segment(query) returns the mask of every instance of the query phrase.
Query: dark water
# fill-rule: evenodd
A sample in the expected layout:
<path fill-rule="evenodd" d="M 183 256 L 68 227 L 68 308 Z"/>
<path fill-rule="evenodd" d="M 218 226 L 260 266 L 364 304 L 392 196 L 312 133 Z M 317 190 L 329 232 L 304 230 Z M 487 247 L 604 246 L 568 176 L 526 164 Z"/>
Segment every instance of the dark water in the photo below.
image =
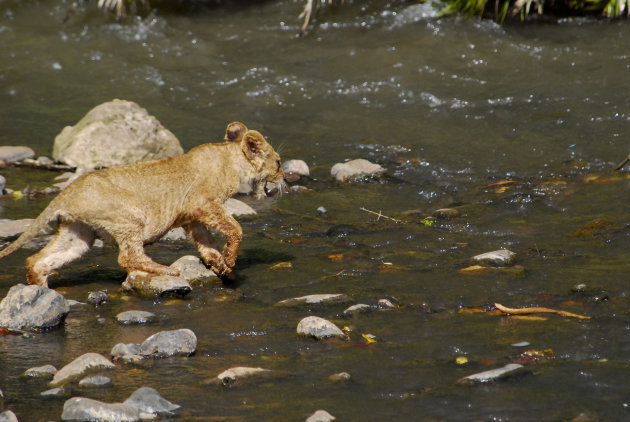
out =
<path fill-rule="evenodd" d="M 374 1 L 324 9 L 307 35 L 298 38 L 300 3 L 279 1 L 221 6 L 175 4 L 119 23 L 104 17 L 92 4 L 80 9 L 63 24 L 70 1 L 0 1 L 0 145 L 28 145 L 41 155 L 51 155 L 54 136 L 97 104 L 116 98 L 137 101 L 177 135 L 186 150 L 207 140 L 220 140 L 226 123 L 237 119 L 261 131 L 281 150 L 283 159 L 300 158 L 312 167 L 311 193 L 289 194 L 255 203 L 260 215 L 242 220 L 245 238 L 237 263 L 238 284 L 198 286 L 186 300 L 149 300 L 117 294 L 123 276 L 111 248 L 95 250 L 83 260 L 62 270 L 51 285 L 69 298 L 85 301 L 89 291 L 106 288 L 114 297 L 105 307 L 74 307 L 62 329 L 26 337 L 0 336 L 0 388 L 5 393 L 4 408 L 13 410 L 21 420 L 59 420 L 64 399 L 40 400 L 46 382 L 20 378 L 26 368 L 51 363 L 59 368 L 85 352 L 108 353 L 117 342 L 139 342 L 161 329 L 191 328 L 200 340 L 194 357 L 160 360 L 138 368 L 122 366 L 110 373 L 115 386 L 103 391 L 74 389 L 73 394 L 120 402 L 139 386 L 150 386 L 185 409 L 179 420 L 301 420 L 322 407 L 341 420 L 539 421 L 570 420 L 583 412 L 604 421 L 630 418 L 627 373 L 630 367 L 629 262 L 628 174 L 610 169 L 628 153 L 629 27 L 626 21 L 572 20 L 501 26 L 474 19 L 433 19 L 424 17 L 430 6 Z M 280 308 L 273 305 L 284 298 L 317 293 L 346 293 L 357 303 L 375 304 L 382 297 L 396 297 L 400 308 L 341 319 L 345 305 Z M 455 383 L 460 377 L 515 361 L 525 349 L 553 350 L 553 357 L 527 365 L 528 375 L 493 384 L 468 388 Z M 341 185 L 330 182 L 330 166 L 347 158 L 367 158 L 388 168 L 388 178 L 381 182 Z M 463 275 L 459 270 L 471 264 L 470 256 L 503 247 L 515 251 L 526 274 Z M 463 308 L 489 305 L 495 302 L 514 307 L 545 306 L 592 316 L 588 321 L 547 314 L 545 321 L 458 312 Z M 319 315 L 351 329 L 349 341 L 317 342 L 296 337 L 296 323 L 306 315 Z M 202 382 L 236 365 L 272 368 L 278 376 L 224 390 Z M 24 279 L 23 260 L 33 251 L 21 250 L 0 263 L 0 295 Z M 5 168 L 9 188 L 48 185 L 56 173 Z M 47 201 L 2 199 L 0 218 L 35 217 Z M 130 308 L 158 313 L 158 322 L 143 327 L 120 327 L 113 317 Z M 148 252 L 164 264 L 196 251 L 186 243 L 152 245 Z M 460 217 L 427 226 L 419 222 L 437 208 L 457 206 Z M 347 370 L 354 380 L 348 385 L 332 384 L 328 375 Z M 359 207 L 409 221 L 406 225 L 376 218 Z M 292 270 L 271 270 L 278 262 L 291 262 Z M 379 341 L 368 345 L 362 334 L 373 334 Z M 469 358 L 465 366 L 454 363 L 459 355 Z M 524 349 L 511 345 L 524 340 L 532 344 Z M 586 284 L 586 292 L 573 292 L 577 284 Z M 326 216 L 317 215 L 319 205 L 329 209 Z M 488 186 L 505 179 L 519 183 Z M 600 218 L 593 231 L 586 224 Z"/>

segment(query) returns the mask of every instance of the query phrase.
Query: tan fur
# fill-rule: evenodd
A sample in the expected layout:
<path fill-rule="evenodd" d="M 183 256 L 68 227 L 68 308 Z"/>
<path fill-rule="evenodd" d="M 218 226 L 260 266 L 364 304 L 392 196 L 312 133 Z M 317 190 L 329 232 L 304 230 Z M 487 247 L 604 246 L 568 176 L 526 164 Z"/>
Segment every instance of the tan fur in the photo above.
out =
<path fill-rule="evenodd" d="M 183 156 L 156 161 L 109 168 L 84 175 L 61 192 L 19 238 L 0 253 L 1 258 L 17 250 L 35 236 L 51 221 L 58 221 L 59 229 L 55 238 L 39 252 L 26 260 L 27 278 L 29 283 L 47 286 L 48 277 L 54 270 L 89 251 L 97 235 L 119 246 L 118 263 L 128 271 L 137 270 L 159 274 L 178 275 L 177 271 L 155 262 L 145 254 L 143 246 L 157 241 L 171 228 L 182 226 L 197 247 L 204 262 L 219 275 L 229 275 L 234 267 L 242 235 L 242 227 L 228 212 L 223 204 L 230 197 L 235 194 L 240 184 L 264 185 L 267 181 L 282 184 L 284 177 L 279 156 L 258 131 L 250 130 L 243 133 L 240 141 L 199 145 Z M 222 253 L 217 250 L 210 228 L 223 234 L 226 240 Z"/>

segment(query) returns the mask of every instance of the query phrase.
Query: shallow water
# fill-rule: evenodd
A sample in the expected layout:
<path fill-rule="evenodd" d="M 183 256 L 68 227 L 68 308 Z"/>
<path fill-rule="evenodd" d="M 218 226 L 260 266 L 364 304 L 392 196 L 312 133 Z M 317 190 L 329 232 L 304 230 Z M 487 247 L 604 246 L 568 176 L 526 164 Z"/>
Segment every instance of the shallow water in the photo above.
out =
<path fill-rule="evenodd" d="M 62 329 L 24 337 L 0 336 L 0 387 L 5 395 L 4 406 L 23 420 L 59 420 L 64 399 L 40 400 L 46 382 L 20 378 L 25 369 L 49 363 L 59 368 L 85 352 L 108 353 L 117 342 L 139 342 L 158 330 L 191 328 L 200 339 L 194 357 L 159 360 L 140 368 L 122 367 L 110 373 L 115 386 L 104 391 L 74 389 L 73 394 L 120 402 L 139 386 L 150 386 L 185 409 L 179 420 L 301 420 L 322 407 L 341 420 L 570 420 L 584 411 L 603 420 L 628 419 L 627 371 L 630 366 L 630 346 L 627 278 L 630 243 L 627 199 L 630 179 L 610 169 L 627 154 L 629 27 L 625 21 L 570 20 L 499 26 L 483 20 L 425 18 L 429 6 L 375 1 L 322 10 L 306 36 L 298 38 L 300 3 L 280 1 L 218 6 L 176 4 L 119 23 L 105 18 L 92 4 L 80 9 L 63 23 L 70 1 L 6 1 L 0 2 L 0 145 L 29 145 L 40 155 L 51 155 L 54 136 L 97 104 L 116 98 L 136 101 L 176 134 L 186 150 L 204 141 L 219 140 L 228 121 L 239 120 L 264 133 L 286 159 L 303 158 L 312 168 L 311 191 L 252 202 L 260 214 L 241 220 L 246 235 L 237 263 L 238 283 L 199 286 L 183 301 L 151 300 L 120 296 L 117 291 L 123 276 L 112 248 L 95 249 L 86 258 L 63 269 L 51 285 L 68 297 L 85 302 L 88 292 L 105 288 L 114 296 L 105 307 L 74 307 Z M 375 304 L 382 297 L 396 297 L 400 308 L 341 319 L 345 305 L 280 308 L 273 305 L 282 299 L 314 293 L 346 293 L 357 303 Z M 455 385 L 458 378 L 515 361 L 525 349 L 554 350 L 554 357 L 527 366 L 528 375 L 474 388 Z M 526 274 L 461 275 L 473 255 L 502 247 L 515 251 Z M 330 182 L 330 166 L 347 158 L 367 158 L 388 168 L 388 177 L 382 181 L 341 185 Z M 548 306 L 594 317 L 586 321 L 551 315 L 542 321 L 458 312 L 463 308 L 489 305 L 495 302 L 514 307 Z M 294 335 L 299 319 L 314 314 L 351 328 L 350 341 L 314 342 Z M 274 378 L 225 389 L 204 385 L 204 381 L 237 364 L 277 370 Z M 0 263 L 0 296 L 24 278 L 23 261 L 33 251 L 21 250 Z M 2 169 L 11 189 L 49 185 L 56 172 Z M 0 218 L 35 217 L 48 200 L 2 199 Z M 126 309 L 146 309 L 159 315 L 158 322 L 142 327 L 118 327 L 114 315 Z M 147 251 L 160 262 L 169 263 L 195 249 L 184 242 L 153 245 Z M 420 221 L 437 208 L 455 205 L 461 216 L 427 226 Z M 354 380 L 348 385 L 331 384 L 328 375 L 347 370 Z M 359 207 L 410 221 L 404 225 L 376 218 Z M 608 221 L 592 233 L 578 230 L 597 218 Z M 278 262 L 291 262 L 292 270 L 270 270 Z M 379 342 L 368 345 L 361 334 L 374 334 Z M 468 356 L 468 365 L 456 365 L 457 356 Z M 588 285 L 585 294 L 572 291 L 580 283 Z M 532 343 L 524 349 L 511 345 L 523 341 Z M 322 217 L 315 210 L 321 205 L 329 211 Z M 505 179 L 519 183 L 488 186 Z"/>

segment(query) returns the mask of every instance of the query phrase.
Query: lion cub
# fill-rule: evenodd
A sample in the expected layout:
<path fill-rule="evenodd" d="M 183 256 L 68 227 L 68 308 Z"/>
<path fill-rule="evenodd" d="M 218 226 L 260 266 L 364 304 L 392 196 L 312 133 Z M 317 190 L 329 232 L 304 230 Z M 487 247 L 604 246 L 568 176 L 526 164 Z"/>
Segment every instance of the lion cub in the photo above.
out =
<path fill-rule="evenodd" d="M 139 270 L 157 274 L 178 275 L 178 271 L 155 262 L 145 254 L 143 247 L 158 240 L 173 227 L 183 227 L 198 249 L 203 260 L 217 275 L 224 276 L 231 274 L 242 238 L 242 228 L 222 204 L 235 193 L 240 184 L 264 185 L 267 181 L 283 185 L 284 177 L 279 156 L 258 131 L 248 130 L 242 123 L 234 122 L 227 126 L 225 143 L 210 143 L 197 146 L 184 155 L 173 158 L 108 168 L 83 175 L 58 195 L 19 238 L 0 252 L 2 258 L 17 250 L 33 238 L 52 221 L 58 221 L 58 232 L 55 238 L 40 251 L 26 260 L 26 277 L 30 284 L 47 286 L 48 276 L 63 265 L 77 259 L 89 250 L 97 236 L 117 245 L 119 249 L 118 263 L 128 271 Z M 226 240 L 222 253 L 217 250 L 209 228 L 222 233 Z"/>

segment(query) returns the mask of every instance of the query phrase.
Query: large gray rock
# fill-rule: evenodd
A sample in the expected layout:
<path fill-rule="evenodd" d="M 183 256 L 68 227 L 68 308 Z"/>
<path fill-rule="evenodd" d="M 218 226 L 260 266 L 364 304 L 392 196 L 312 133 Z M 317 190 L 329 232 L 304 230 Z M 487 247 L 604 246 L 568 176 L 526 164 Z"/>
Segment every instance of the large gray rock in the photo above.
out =
<path fill-rule="evenodd" d="M 0 146 L 0 160 L 10 162 L 16 162 L 21 161 L 28 158 L 35 158 L 35 152 L 31 148 L 24 146 Z"/>
<path fill-rule="evenodd" d="M 67 400 L 64 404 L 63 411 L 61 416 L 61 420 L 112 422 L 116 421 L 123 422 L 130 422 L 139 421 L 142 419 L 154 419 L 153 415 L 142 412 L 139 408 L 121 403 L 105 403 L 93 399 L 82 397 L 74 397 Z"/>
<path fill-rule="evenodd" d="M 55 139 L 53 150 L 53 158 L 72 166 L 91 169 L 91 168 L 106 167 L 177 156 L 182 154 L 183 150 L 177 138 L 168 130 L 161 125 L 158 120 L 137 104 L 129 101 L 119 100 L 114 100 L 98 106 L 89 111 L 75 126 L 66 126 Z"/>
<path fill-rule="evenodd" d="M 147 357 L 160 358 L 178 355 L 188 356 L 192 355 L 196 351 L 197 341 L 196 335 L 189 329 L 180 329 L 178 330 L 158 332 L 145 340 L 140 346 L 139 355 Z"/>
<path fill-rule="evenodd" d="M 301 335 L 314 337 L 317 339 L 322 339 L 330 337 L 337 337 L 342 338 L 346 336 L 341 329 L 331 322 L 322 318 L 314 316 L 310 316 L 302 319 L 298 324 L 297 329 L 297 333 Z"/>
<path fill-rule="evenodd" d="M 363 159 L 356 159 L 343 163 L 337 163 L 332 167 L 331 172 L 332 177 L 338 181 L 344 182 L 349 180 L 367 176 L 368 177 L 374 176 L 382 173 L 386 171 L 386 169 L 379 165 L 371 163 L 370 161 Z"/>
<path fill-rule="evenodd" d="M 59 386 L 83 376 L 93 370 L 114 369 L 115 365 L 101 355 L 96 353 L 86 353 L 65 366 L 57 372 L 50 383 L 52 387 Z"/>
<path fill-rule="evenodd" d="M 143 412 L 154 414 L 172 414 L 181 409 L 181 405 L 174 404 L 161 397 L 157 390 L 149 387 L 141 387 L 134 392 L 123 404 L 137 408 Z"/>
<path fill-rule="evenodd" d="M 10 289 L 7 295 L 0 303 L 0 326 L 12 329 L 29 330 L 43 329 L 55 327 L 62 323 L 71 309 L 64 297 L 55 291 L 48 288 L 36 285 L 29 285 L 17 284 Z"/>

